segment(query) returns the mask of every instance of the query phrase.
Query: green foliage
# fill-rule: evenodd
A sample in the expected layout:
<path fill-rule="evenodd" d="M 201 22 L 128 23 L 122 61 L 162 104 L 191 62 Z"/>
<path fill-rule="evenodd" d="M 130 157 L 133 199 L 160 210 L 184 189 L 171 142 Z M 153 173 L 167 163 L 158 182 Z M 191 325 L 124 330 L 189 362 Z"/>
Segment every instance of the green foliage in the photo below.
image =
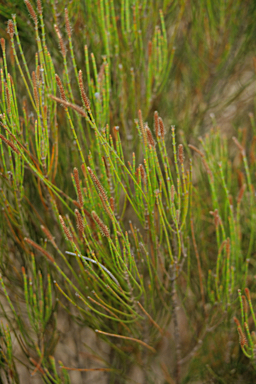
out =
<path fill-rule="evenodd" d="M 241 316 L 242 326 L 239 321 L 236 317 L 234 319 L 237 326 L 239 337 L 240 344 L 244 355 L 250 359 L 255 367 L 255 348 L 256 340 L 255 331 L 250 332 L 249 325 L 249 314 L 251 314 L 251 324 L 252 322 L 255 328 L 256 322 L 255 312 L 253 308 L 250 291 L 248 288 L 245 288 L 245 292 L 246 296 L 242 295 L 240 290 L 238 291 L 241 311 Z"/>
<path fill-rule="evenodd" d="M 80 372 L 81 382 L 97 371 L 111 384 L 140 380 L 131 373 L 138 368 L 143 382 L 180 383 L 209 378 L 219 383 L 239 380 L 238 368 L 234 375 L 231 359 L 238 359 L 236 334 L 232 319 L 237 306 L 237 289 L 253 284 L 255 236 L 255 132 L 254 115 L 250 113 L 251 127 L 236 132 L 232 146 L 213 118 L 211 131 L 198 141 L 188 142 L 204 125 L 205 116 L 217 103 L 219 88 L 228 83 L 235 70 L 241 70 L 241 57 L 251 44 L 254 30 L 251 21 L 255 12 L 253 5 L 241 6 L 240 1 L 218 2 L 168 2 L 134 1 L 75 1 L 68 4 L 51 2 L 35 7 L 25 0 L 34 37 L 30 43 L 23 39 L 25 27 L 20 20 L 27 20 L 21 8 L 19 16 L 8 21 L 8 45 L 2 37 L 1 79 L 0 202 L 2 211 L 0 249 L 1 291 L 2 295 L 1 314 L 6 324 L 0 326 L 1 342 L 0 378 L 11 383 L 21 383 L 20 364 L 47 384 L 78 382 L 71 371 Z M 62 317 L 73 326 L 73 342 L 81 345 L 76 329 L 92 329 L 98 345 L 82 340 L 83 353 L 89 349 L 91 359 L 98 364 L 71 364 L 71 354 L 60 354 L 61 336 L 59 326 Z M 164 110 L 169 101 L 173 120 L 184 122 L 182 144 L 177 145 L 175 125 L 168 126 L 154 109 Z M 240 344 L 246 356 L 253 360 L 253 340 L 237 321 L 240 337 L 246 333 L 250 345 Z M 212 331 L 230 345 L 226 356 L 220 359 L 221 344 L 211 337 Z M 252 75 L 248 82 L 227 97 L 220 107 L 229 104 L 253 79 Z M 165 342 L 172 351 L 172 357 L 162 351 Z M 176 84 L 177 88 L 169 98 L 169 84 Z M 248 324 L 248 312 L 242 311 L 243 324 Z M 248 24 L 237 24 L 238 18 L 246 17 Z M 228 360 L 229 365 L 223 375 L 223 363 Z M 13 339 L 21 351 L 14 351 Z M 194 127 L 194 134 L 188 132 L 191 123 Z M 193 55 L 198 48 L 200 55 Z"/>

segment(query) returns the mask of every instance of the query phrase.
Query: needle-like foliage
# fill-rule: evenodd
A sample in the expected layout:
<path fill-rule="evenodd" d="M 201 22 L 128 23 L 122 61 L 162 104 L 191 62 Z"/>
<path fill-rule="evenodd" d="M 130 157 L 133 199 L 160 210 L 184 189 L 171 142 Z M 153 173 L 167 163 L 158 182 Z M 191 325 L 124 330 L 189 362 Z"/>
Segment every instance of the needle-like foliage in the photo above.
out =
<path fill-rule="evenodd" d="M 23 25 L 24 13 L 9 18 L 5 36 L 1 37 L 0 84 L 0 200 L 1 208 L 0 267 L 1 299 L 0 352 L 0 382 L 22 383 L 28 373 L 46 383 L 75 383 L 91 380 L 112 383 L 143 382 L 148 383 L 183 383 L 205 378 L 239 381 L 242 369 L 233 375 L 234 356 L 238 362 L 236 326 L 232 320 L 237 307 L 237 289 L 253 285 L 256 230 L 255 175 L 255 124 L 252 112 L 248 128 L 236 131 L 231 142 L 222 133 L 213 115 L 211 131 L 198 140 L 187 129 L 194 124 L 194 133 L 203 128 L 207 112 L 220 105 L 216 100 L 219 90 L 239 66 L 241 56 L 250 42 L 253 29 L 251 25 L 228 30 L 241 11 L 249 20 L 255 12 L 253 6 L 239 7 L 239 1 L 219 2 L 208 1 L 196 3 L 162 1 L 157 5 L 151 1 L 75 1 L 68 4 L 25 0 L 29 27 Z M 247 357 L 254 360 L 254 340 L 250 335 L 246 299 L 240 296 L 243 325 L 236 319 L 242 350 Z M 191 82 L 188 76 L 187 56 L 199 44 L 200 57 L 193 56 L 190 68 L 195 74 Z M 170 84 L 177 84 L 170 98 L 170 112 L 177 110 L 177 117 L 164 114 Z M 222 104 L 228 105 L 253 81 L 251 77 Z M 184 125 L 183 133 L 166 119 L 176 121 L 182 117 Z M 31 31 L 29 46 L 23 35 L 25 27 Z M 245 289 L 253 319 L 254 315 L 249 292 Z M 202 24 L 205 31 L 206 44 L 201 45 Z M 229 345 L 224 352 L 222 341 Z M 223 364 L 229 365 L 223 375 Z M 207 70 L 214 65 L 215 73 Z M 69 324 L 69 332 L 62 330 Z"/>

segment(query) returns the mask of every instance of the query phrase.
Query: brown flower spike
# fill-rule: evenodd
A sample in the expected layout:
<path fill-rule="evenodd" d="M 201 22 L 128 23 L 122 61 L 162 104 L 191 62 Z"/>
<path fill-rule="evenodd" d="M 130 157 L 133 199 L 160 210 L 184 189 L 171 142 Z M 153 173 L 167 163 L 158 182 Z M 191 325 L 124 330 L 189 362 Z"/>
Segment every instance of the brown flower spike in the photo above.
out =
<path fill-rule="evenodd" d="M 61 215 L 59 215 L 60 222 L 62 226 L 62 227 L 67 239 L 70 241 L 73 241 L 73 237 L 70 232 L 68 228 L 67 228 L 63 219 Z"/>
<path fill-rule="evenodd" d="M 83 206 L 83 198 L 80 184 L 79 173 L 77 168 L 74 168 L 73 173 L 74 178 L 76 186 L 78 198 L 79 204 L 81 209 Z"/>
<path fill-rule="evenodd" d="M 35 24 L 36 26 L 38 22 L 36 14 L 33 7 L 32 7 L 31 3 L 27 0 L 24 1 L 31 16 Z"/>
<path fill-rule="evenodd" d="M 107 237 L 108 238 L 110 238 L 110 232 L 108 228 L 102 221 L 96 213 L 95 211 L 92 211 L 91 214 L 95 222 L 97 223 L 101 230 L 102 234 L 103 235 Z"/>
<path fill-rule="evenodd" d="M 79 86 L 82 99 L 87 110 L 90 110 L 90 103 L 88 98 L 86 94 L 84 89 L 82 76 L 82 72 L 83 71 L 79 70 Z"/>

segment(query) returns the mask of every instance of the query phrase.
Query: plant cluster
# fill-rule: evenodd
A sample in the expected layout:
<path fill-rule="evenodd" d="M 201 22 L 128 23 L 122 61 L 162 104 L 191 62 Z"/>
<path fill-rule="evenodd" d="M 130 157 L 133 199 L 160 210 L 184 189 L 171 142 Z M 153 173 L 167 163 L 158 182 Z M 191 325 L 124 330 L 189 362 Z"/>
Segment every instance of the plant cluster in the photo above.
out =
<path fill-rule="evenodd" d="M 247 128 L 237 130 L 231 143 L 223 133 L 212 114 L 212 129 L 198 140 L 187 130 L 192 123 L 196 134 L 210 109 L 219 105 L 216 100 L 220 87 L 229 82 L 235 70 L 241 70 L 240 58 L 250 44 L 254 29 L 250 22 L 242 28 L 239 23 L 228 33 L 229 27 L 242 11 L 249 19 L 256 13 L 252 4 L 241 9 L 239 1 L 201 2 L 196 13 L 197 3 L 161 1 L 161 8 L 151 1 L 107 0 L 81 2 L 77 0 L 67 5 L 37 0 L 36 6 L 25 0 L 30 26 L 24 26 L 24 11 L 8 19 L 7 36 L 1 38 L 0 135 L 0 202 L 1 206 L 0 269 L 1 298 L 0 351 L 0 382 L 21 383 L 24 379 L 21 367 L 45 383 L 67 383 L 91 380 L 113 383 L 140 382 L 151 383 L 185 383 L 208 379 L 212 382 L 237 382 L 243 377 L 252 383 L 256 375 L 252 365 L 239 355 L 236 325 L 244 355 L 254 361 L 254 334 L 249 332 L 250 320 L 246 298 L 236 291 L 247 287 L 254 288 L 255 221 L 256 215 L 255 188 L 255 155 L 256 129 L 253 112 Z M 164 116 L 169 84 L 176 84 L 178 91 L 170 98 L 171 110 L 178 111 L 176 119 L 183 118 L 184 128 L 178 145 L 176 127 Z M 71 324 L 70 337 L 80 348 L 72 364 L 71 353 L 62 351 L 62 347 L 69 338 L 60 328 L 62 319 Z M 253 76 L 224 101 L 226 106 L 253 82 Z M 187 61 L 191 56 L 195 77 L 189 82 Z M 246 293 L 254 325 L 256 321 L 248 288 Z M 242 324 L 234 316 L 240 298 Z M 200 48 L 202 27 L 206 30 L 207 43 Z M 24 28 L 29 28 L 34 37 L 23 41 Z M 201 52 L 199 58 L 189 53 L 198 44 Z M 3 15 L 9 18 L 7 6 L 1 8 Z M 90 329 L 96 342 L 89 341 Z M 210 65 L 215 66 L 215 74 L 208 70 Z M 80 329 L 86 331 L 81 339 Z M 224 352 L 222 343 L 228 344 Z M 78 358 L 83 353 L 86 359 Z"/>

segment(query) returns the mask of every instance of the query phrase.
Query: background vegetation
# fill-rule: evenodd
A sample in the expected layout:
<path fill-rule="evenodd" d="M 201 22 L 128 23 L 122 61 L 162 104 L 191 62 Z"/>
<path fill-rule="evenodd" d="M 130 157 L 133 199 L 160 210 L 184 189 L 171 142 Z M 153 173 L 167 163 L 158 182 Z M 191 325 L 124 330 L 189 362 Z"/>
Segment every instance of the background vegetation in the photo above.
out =
<path fill-rule="evenodd" d="M 256 6 L 253 1 L 211 1 L 90 0 L 22 2 L 18 0 L 0 4 L 1 68 L 0 199 L 1 208 L 0 233 L 1 311 L 0 340 L 0 382 L 5 383 L 129 383 L 255 383 L 255 317 L 253 308 L 255 287 L 255 147 L 256 137 L 255 114 L 255 26 Z"/>

